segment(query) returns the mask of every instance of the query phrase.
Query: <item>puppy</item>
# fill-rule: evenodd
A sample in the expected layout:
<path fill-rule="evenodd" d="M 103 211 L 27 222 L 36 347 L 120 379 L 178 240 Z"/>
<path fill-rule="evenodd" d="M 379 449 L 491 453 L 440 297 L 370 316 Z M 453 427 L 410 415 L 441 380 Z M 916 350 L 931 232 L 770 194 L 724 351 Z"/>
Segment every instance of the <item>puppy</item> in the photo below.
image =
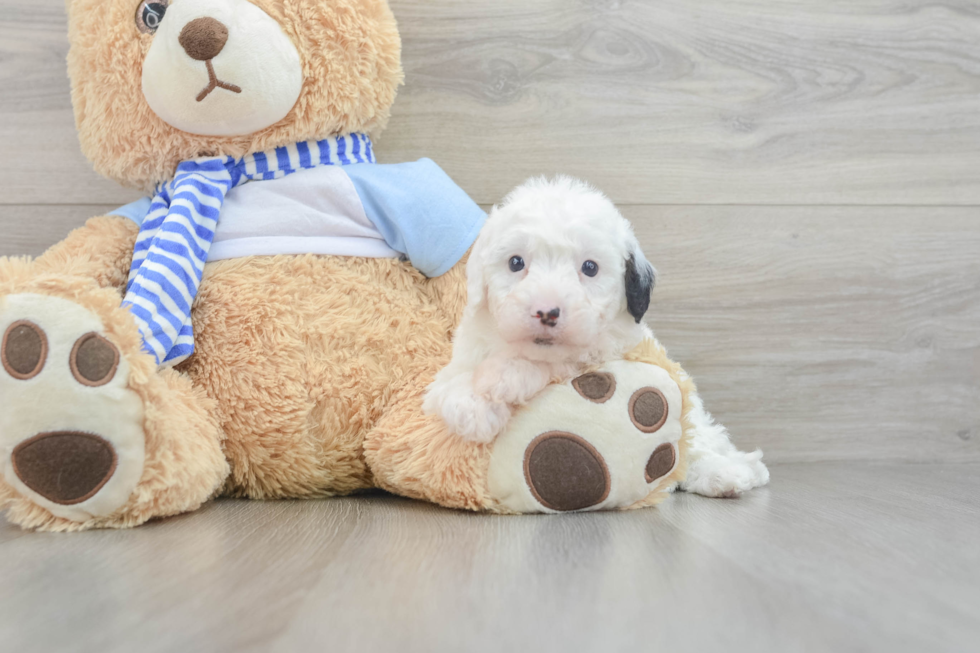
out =
<path fill-rule="evenodd" d="M 641 321 L 648 308 L 657 273 L 643 253 L 630 225 L 608 198 L 590 186 L 565 176 L 554 179 L 534 178 L 510 193 L 500 206 L 495 206 L 472 250 L 467 265 L 468 302 L 453 341 L 453 357 L 427 390 L 423 411 L 441 416 L 451 431 L 468 440 L 488 442 L 504 429 L 514 408 L 525 403 L 552 382 L 565 382 L 604 362 L 618 358 L 654 334 Z M 716 424 L 697 396 L 692 397 L 695 429 L 688 478 L 682 487 L 709 496 L 730 496 L 768 482 L 768 472 L 762 463 L 760 450 L 748 455 L 734 448 L 723 426 Z"/>
<path fill-rule="evenodd" d="M 643 255 L 630 226 L 606 197 L 582 183 L 562 176 L 554 181 L 535 179 L 516 189 L 494 210 L 476 242 L 467 263 L 468 303 L 454 338 L 452 362 L 438 374 L 428 390 L 423 410 L 440 415 L 452 431 L 465 438 L 482 442 L 490 441 L 504 428 L 514 406 L 524 404 L 551 382 L 569 380 L 590 367 L 619 356 L 637 345 L 646 333 L 640 319 L 647 309 L 656 272 Z"/>

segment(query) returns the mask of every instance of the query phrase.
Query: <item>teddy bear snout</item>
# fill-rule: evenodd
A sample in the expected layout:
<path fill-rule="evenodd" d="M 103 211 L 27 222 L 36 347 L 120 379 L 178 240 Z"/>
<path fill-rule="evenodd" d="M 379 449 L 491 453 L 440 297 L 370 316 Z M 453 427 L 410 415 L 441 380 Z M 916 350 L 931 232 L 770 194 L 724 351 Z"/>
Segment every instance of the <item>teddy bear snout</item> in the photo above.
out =
<path fill-rule="evenodd" d="M 185 52 L 192 58 L 199 61 L 209 61 L 218 55 L 224 47 L 228 38 L 228 30 L 226 26 L 215 18 L 207 17 L 202 17 L 193 20 L 186 24 L 181 31 L 178 40 Z"/>

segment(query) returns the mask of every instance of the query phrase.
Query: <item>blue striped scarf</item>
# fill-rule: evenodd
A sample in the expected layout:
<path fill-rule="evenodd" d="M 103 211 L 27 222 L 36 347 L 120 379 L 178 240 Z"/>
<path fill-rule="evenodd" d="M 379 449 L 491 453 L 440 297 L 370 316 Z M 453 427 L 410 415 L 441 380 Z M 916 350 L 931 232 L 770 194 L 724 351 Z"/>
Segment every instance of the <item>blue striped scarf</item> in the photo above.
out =
<path fill-rule="evenodd" d="M 351 134 L 317 141 L 301 142 L 267 152 L 254 153 L 237 160 L 230 157 L 201 158 L 179 164 L 174 178 L 158 187 L 137 238 L 123 305 L 133 314 L 143 339 L 143 348 L 157 359 L 157 363 L 176 364 L 194 352 L 193 330 L 190 317 L 191 307 L 197 294 L 225 196 L 230 189 L 249 181 L 277 179 L 297 171 L 324 165 L 343 165 L 375 162 L 371 141 L 365 134 Z"/>

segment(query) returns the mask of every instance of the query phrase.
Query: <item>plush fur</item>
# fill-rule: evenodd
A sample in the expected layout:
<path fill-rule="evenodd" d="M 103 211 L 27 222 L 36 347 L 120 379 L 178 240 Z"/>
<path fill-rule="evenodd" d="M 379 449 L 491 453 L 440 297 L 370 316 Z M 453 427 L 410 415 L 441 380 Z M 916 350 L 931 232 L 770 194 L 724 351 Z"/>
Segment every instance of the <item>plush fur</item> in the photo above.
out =
<path fill-rule="evenodd" d="M 430 283 L 408 264 L 386 259 L 305 256 L 256 257 L 211 263 L 193 315 L 198 332 L 197 353 L 180 368 L 217 401 L 216 417 L 228 438 L 225 450 L 234 470 L 225 487 L 230 494 L 258 498 L 307 497 L 344 493 L 373 486 L 372 473 L 361 451 L 365 438 L 382 418 L 399 405 L 398 394 L 443 361 L 454 318 L 428 294 L 418 291 Z"/>

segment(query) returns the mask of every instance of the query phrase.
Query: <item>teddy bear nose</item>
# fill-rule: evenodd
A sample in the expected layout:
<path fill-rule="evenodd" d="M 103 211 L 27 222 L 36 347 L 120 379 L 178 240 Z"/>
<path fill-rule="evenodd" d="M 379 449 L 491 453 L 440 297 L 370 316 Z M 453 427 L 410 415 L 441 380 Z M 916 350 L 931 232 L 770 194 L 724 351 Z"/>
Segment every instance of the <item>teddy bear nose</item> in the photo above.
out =
<path fill-rule="evenodd" d="M 206 61 L 213 59 L 221 52 L 228 39 L 228 30 L 226 26 L 216 19 L 209 17 L 201 17 L 191 21 L 184 26 L 178 38 L 179 43 L 188 55 L 195 60 Z"/>

